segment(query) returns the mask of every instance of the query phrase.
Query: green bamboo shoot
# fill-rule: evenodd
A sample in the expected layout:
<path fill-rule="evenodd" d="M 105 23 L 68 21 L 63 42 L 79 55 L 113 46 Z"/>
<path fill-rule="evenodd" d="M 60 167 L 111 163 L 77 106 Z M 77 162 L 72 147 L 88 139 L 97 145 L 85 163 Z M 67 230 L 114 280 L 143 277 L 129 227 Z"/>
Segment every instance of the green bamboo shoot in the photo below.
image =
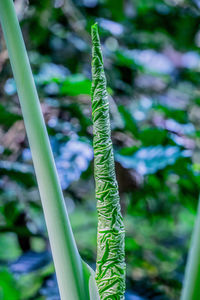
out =
<path fill-rule="evenodd" d="M 122 218 L 119 199 L 118 186 L 116 179 L 114 162 L 113 149 L 111 138 L 109 111 L 109 105 L 106 87 L 106 80 L 103 66 L 103 62 L 97 25 L 92 25 L 92 42 L 93 46 L 92 50 L 92 110 L 93 128 L 94 168 L 96 187 L 96 193 L 98 217 L 97 250 L 96 280 L 100 296 L 100 299 L 124 299 L 125 285 L 125 265 L 124 242 L 125 231 Z"/>

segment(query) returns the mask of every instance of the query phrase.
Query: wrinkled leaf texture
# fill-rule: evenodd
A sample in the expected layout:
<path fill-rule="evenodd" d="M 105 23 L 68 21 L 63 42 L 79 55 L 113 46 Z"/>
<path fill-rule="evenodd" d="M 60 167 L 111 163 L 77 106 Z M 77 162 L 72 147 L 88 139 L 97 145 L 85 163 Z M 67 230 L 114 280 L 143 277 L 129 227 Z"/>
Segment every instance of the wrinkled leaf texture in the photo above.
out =
<path fill-rule="evenodd" d="M 96 193 L 98 217 L 97 250 L 96 281 L 101 299 L 124 299 L 125 285 L 125 264 L 124 243 L 125 231 L 121 213 L 118 189 L 118 185 L 116 179 L 114 161 L 113 150 L 111 138 L 109 111 L 109 105 L 106 88 L 106 80 L 103 65 L 103 61 L 98 32 L 97 24 L 93 24 L 92 29 L 92 110 L 93 128 L 94 168 L 96 187 Z"/>

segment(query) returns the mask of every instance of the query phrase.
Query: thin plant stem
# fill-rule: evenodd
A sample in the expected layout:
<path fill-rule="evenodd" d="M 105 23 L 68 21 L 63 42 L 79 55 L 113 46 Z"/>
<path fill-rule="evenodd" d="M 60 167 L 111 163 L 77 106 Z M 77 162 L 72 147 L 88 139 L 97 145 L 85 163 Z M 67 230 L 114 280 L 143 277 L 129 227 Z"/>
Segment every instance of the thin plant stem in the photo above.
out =
<path fill-rule="evenodd" d="M 21 107 L 32 155 L 36 175 L 46 222 L 51 247 L 56 271 L 60 294 L 62 300 L 81 300 L 88 299 L 89 295 L 84 280 L 84 276 L 83 265 L 75 243 L 59 182 L 55 165 L 44 121 L 42 114 L 38 97 L 30 66 L 21 31 L 12 0 L 0 0 L 0 18 L 12 68 L 17 87 Z"/>
<path fill-rule="evenodd" d="M 198 207 L 196 220 L 193 232 L 189 253 L 185 274 L 185 278 L 184 278 L 182 291 L 181 300 L 199 300 L 200 298 L 200 197 Z"/>

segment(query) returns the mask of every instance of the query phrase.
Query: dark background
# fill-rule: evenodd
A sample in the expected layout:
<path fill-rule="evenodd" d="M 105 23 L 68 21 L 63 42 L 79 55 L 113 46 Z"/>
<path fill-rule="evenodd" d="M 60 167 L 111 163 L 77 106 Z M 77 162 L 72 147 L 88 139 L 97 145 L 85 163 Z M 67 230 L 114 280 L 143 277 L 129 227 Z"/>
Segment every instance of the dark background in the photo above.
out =
<path fill-rule="evenodd" d="M 126 231 L 127 292 L 126 299 L 132 300 L 147 299 L 179 299 L 189 244 L 196 212 L 200 182 L 200 52 L 200 1 L 168 0 L 54 0 L 33 1 L 15 0 L 16 7 L 37 87 L 66 202 L 75 236 L 81 255 L 95 269 L 96 247 L 96 227 L 97 221 L 93 171 L 92 132 L 90 95 L 91 79 L 91 56 L 90 27 L 94 22 L 98 22 L 102 45 L 110 102 L 112 133 L 116 162 L 116 167 Z M 6 300 L 31 299 L 59 299 L 44 219 L 29 148 L 15 86 L 4 41 L 0 31 L 0 246 L 0 299 Z"/>

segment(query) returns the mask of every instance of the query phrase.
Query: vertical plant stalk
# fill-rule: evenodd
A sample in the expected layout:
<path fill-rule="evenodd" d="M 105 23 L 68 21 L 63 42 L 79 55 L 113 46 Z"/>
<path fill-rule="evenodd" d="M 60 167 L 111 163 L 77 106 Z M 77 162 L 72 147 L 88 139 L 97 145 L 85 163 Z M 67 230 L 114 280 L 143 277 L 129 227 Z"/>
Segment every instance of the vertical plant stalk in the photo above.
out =
<path fill-rule="evenodd" d="M 200 197 L 199 200 L 197 215 L 195 224 L 192 237 L 191 244 L 188 257 L 187 266 L 186 264 L 185 278 L 184 278 L 182 291 L 181 300 L 199 300 L 200 298 Z"/>
<path fill-rule="evenodd" d="M 31 70 L 23 39 L 14 8 L 13 0 L 0 0 L 0 19 L 2 26 L 15 79 L 27 133 L 31 150 L 43 208 L 48 232 L 54 261 L 61 299 L 79 300 L 88 299 L 88 289 L 85 285 L 83 272 L 88 268 L 83 267 L 81 259 L 76 246 L 65 206 L 63 196 L 59 182 L 49 141 L 44 121 L 42 114 L 36 89 Z"/>
<path fill-rule="evenodd" d="M 124 247 L 125 229 L 123 223 L 119 199 L 118 186 L 116 179 L 114 161 L 113 148 L 111 138 L 109 111 L 109 105 L 106 87 L 106 80 L 103 65 L 103 61 L 99 37 L 97 24 L 93 24 L 92 29 L 92 108 L 93 128 L 94 168 L 96 187 L 96 193 L 98 217 L 97 250 L 96 281 L 101 299 L 124 299 L 125 285 L 125 258 Z"/>

